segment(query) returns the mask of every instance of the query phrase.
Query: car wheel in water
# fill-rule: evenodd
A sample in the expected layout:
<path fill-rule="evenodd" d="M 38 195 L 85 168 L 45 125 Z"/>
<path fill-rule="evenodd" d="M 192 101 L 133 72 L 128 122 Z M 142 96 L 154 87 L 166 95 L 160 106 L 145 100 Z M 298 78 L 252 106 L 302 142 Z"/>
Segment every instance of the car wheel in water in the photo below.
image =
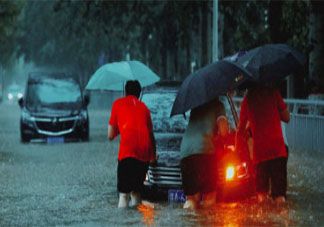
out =
<path fill-rule="evenodd" d="M 89 130 L 87 130 L 87 131 L 83 133 L 82 138 L 81 136 L 82 141 L 88 141 L 89 139 Z"/>
<path fill-rule="evenodd" d="M 21 142 L 26 143 L 30 142 L 30 137 L 21 132 Z"/>
<path fill-rule="evenodd" d="M 20 130 L 21 142 L 26 143 L 30 142 L 31 138 L 30 136 L 23 133 L 24 129 L 22 122 L 20 122 Z"/>
<path fill-rule="evenodd" d="M 89 123 L 87 123 L 86 129 L 82 132 L 81 133 L 81 140 L 84 141 L 89 141 Z"/>

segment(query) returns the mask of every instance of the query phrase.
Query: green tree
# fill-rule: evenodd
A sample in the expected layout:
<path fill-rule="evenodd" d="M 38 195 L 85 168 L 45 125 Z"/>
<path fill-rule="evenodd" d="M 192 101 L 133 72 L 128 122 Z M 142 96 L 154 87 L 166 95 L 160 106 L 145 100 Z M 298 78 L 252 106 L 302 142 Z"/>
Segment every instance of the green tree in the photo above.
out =
<path fill-rule="evenodd" d="M 221 1 L 220 4 L 220 9 L 224 15 L 224 38 L 223 36 L 224 44 L 224 52 L 225 56 L 232 54 L 240 50 L 247 50 L 266 43 L 270 43 L 269 32 L 267 26 L 268 1 Z"/>
<path fill-rule="evenodd" d="M 295 48 L 299 50 L 307 57 L 309 52 L 308 43 L 309 23 L 308 25 L 309 7 L 309 3 L 305 1 L 277 1 L 271 0 L 269 7 L 269 26 L 271 42 L 274 43 L 286 43 Z M 305 66 L 305 71 L 300 73 L 300 75 L 295 75 L 293 78 L 293 84 L 294 88 L 292 92 L 294 97 L 301 98 L 306 96 L 306 90 L 305 83 L 307 76 L 307 69 Z M 283 86 L 282 91 L 284 92 L 287 90 Z"/>
<path fill-rule="evenodd" d="M 309 74 L 311 79 L 315 81 L 320 87 L 324 92 L 324 63 L 323 65 L 324 59 L 324 1 L 311 1 L 311 10 L 309 20 L 310 27 L 309 38 L 310 51 L 309 56 Z"/>
<path fill-rule="evenodd" d="M 17 44 L 17 40 L 22 34 L 20 28 L 20 17 L 21 11 L 24 5 L 24 1 L 0 1 L 0 44 L 1 42 L 0 49 L 0 59 L 1 65 L 5 66 L 9 64 L 12 59 L 15 55 Z"/>
<path fill-rule="evenodd" d="M 38 65 L 72 71 L 78 74 L 84 85 L 98 67 L 98 56 L 104 56 L 104 62 L 125 60 L 128 53 L 130 58 L 142 61 L 148 65 L 164 80 L 183 80 L 191 71 L 191 63 L 195 61 L 197 69 L 211 62 L 211 53 L 212 1 L 147 1 L 143 0 L 125 1 L 87 1 L 57 0 L 55 1 L 28 1 L 23 11 L 25 35 L 20 41 L 19 53 L 25 56 L 26 60 L 33 61 Z M 301 50 L 307 55 L 311 50 L 308 45 L 308 37 L 309 31 L 307 19 L 310 11 L 310 3 L 303 1 L 231 1 L 219 0 L 219 7 L 221 35 L 219 46 L 221 50 L 220 58 L 234 53 L 240 50 L 247 50 L 266 43 L 277 42 L 287 43 Z"/>

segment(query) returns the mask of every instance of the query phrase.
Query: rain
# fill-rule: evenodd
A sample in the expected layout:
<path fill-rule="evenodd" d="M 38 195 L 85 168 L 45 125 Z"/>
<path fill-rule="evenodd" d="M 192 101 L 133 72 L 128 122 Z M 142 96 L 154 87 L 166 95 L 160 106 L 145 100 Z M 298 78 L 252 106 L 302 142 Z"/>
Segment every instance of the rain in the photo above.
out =
<path fill-rule="evenodd" d="M 0 226 L 322 226 L 324 222 L 324 142 L 324 96 L 323 41 L 324 11 L 324 4 L 319 1 L 223 1 L 219 0 L 201 1 L 64 1 L 60 0 L 42 1 L 14 0 L 0 2 L 0 141 Z M 278 83 L 281 94 L 288 105 L 293 120 L 285 126 L 289 146 L 287 199 L 285 203 L 279 204 L 270 199 L 259 204 L 255 195 L 229 201 L 219 201 L 212 207 L 193 210 L 183 209 L 183 202 L 144 198 L 141 205 L 118 210 L 117 171 L 118 152 L 120 139 L 109 141 L 107 137 L 108 122 L 113 101 L 124 95 L 124 80 L 118 81 L 113 89 L 91 88 L 89 82 L 100 67 L 117 62 L 140 62 L 154 74 L 154 79 L 142 78 L 144 86 L 141 98 L 151 112 L 158 152 L 179 151 L 181 137 L 188 123 L 189 109 L 170 117 L 175 98 L 185 80 L 209 69 L 215 61 L 224 60 L 240 64 L 234 60 L 241 54 L 258 46 L 281 43 L 299 51 L 305 58 L 299 62 L 304 66 Z M 66 80 L 54 79 L 52 86 L 37 88 L 46 95 L 40 96 L 37 108 L 28 108 L 28 79 L 33 72 L 44 77 L 52 73 L 70 78 Z M 223 85 L 221 89 L 234 90 L 231 95 L 238 115 L 250 74 L 257 74 L 252 70 L 246 67 L 240 75 L 240 86 Z M 38 126 L 52 123 L 54 130 L 43 128 L 35 138 L 23 134 L 21 123 L 31 126 L 38 121 Z M 230 106 L 225 107 L 233 129 L 235 124 Z M 77 130 L 63 132 L 62 128 L 71 125 Z M 115 74 L 116 81 L 125 76 Z M 107 79 L 109 86 L 115 79 Z M 169 163 L 177 162 L 177 155 Z M 214 86 L 208 93 L 218 89 Z M 102 80 L 96 86 L 104 85 Z"/>

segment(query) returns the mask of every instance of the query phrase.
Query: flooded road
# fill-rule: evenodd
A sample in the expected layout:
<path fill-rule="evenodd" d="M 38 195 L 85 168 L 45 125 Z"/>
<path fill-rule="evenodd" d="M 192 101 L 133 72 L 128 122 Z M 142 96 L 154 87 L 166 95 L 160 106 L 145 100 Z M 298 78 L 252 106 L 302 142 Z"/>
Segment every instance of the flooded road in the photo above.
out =
<path fill-rule="evenodd" d="M 139 208 L 117 209 L 116 171 L 117 163 L 118 141 L 108 142 L 106 138 L 107 130 L 108 110 L 90 109 L 90 141 L 86 142 L 59 144 L 20 144 L 19 127 L 19 118 L 20 110 L 18 106 L 1 103 L 0 110 L 0 226 L 209 226 L 213 225 L 238 226 L 267 226 L 271 225 L 282 226 L 324 226 L 324 157 L 323 153 L 309 153 L 305 151 L 290 151 L 288 165 L 288 198 L 286 204 L 278 205 L 270 201 L 257 205 L 255 198 L 233 203 L 219 203 L 214 207 L 207 210 L 188 211 L 182 209 L 182 204 L 175 203 L 146 201 Z"/>

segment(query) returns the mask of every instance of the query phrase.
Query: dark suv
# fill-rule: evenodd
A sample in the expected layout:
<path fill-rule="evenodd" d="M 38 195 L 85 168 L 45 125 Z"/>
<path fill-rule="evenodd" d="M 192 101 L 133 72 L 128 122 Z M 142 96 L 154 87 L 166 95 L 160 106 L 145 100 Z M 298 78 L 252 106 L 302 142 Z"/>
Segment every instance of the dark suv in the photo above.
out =
<path fill-rule="evenodd" d="M 89 138 L 89 122 L 87 106 L 89 102 L 89 97 L 85 96 L 83 97 L 80 85 L 76 79 L 72 76 L 64 73 L 31 73 L 28 78 L 25 91 L 23 98 L 19 99 L 19 104 L 21 108 L 20 130 L 22 142 L 28 142 L 32 140 L 40 140 L 49 143 L 59 143 L 71 140 L 80 139 L 86 142 Z"/>
<path fill-rule="evenodd" d="M 185 202 L 185 197 L 182 186 L 180 167 L 180 146 L 183 134 L 188 123 L 189 112 L 186 113 L 186 120 L 183 115 L 177 115 L 170 118 L 171 109 L 176 95 L 177 89 L 164 89 L 160 88 L 144 93 L 143 100 L 150 110 L 151 113 L 159 158 L 155 164 L 150 165 L 145 182 L 145 198 L 154 200 L 167 199 L 172 201 Z M 229 136 L 229 142 L 223 153 L 219 156 L 218 167 L 218 179 L 215 179 L 217 185 L 218 199 L 223 200 L 236 199 L 250 195 L 254 192 L 254 172 L 252 164 L 246 151 L 238 153 L 234 152 L 235 128 L 234 118 L 227 97 L 223 96 L 219 97 L 225 106 L 227 115 L 232 131 Z"/>

